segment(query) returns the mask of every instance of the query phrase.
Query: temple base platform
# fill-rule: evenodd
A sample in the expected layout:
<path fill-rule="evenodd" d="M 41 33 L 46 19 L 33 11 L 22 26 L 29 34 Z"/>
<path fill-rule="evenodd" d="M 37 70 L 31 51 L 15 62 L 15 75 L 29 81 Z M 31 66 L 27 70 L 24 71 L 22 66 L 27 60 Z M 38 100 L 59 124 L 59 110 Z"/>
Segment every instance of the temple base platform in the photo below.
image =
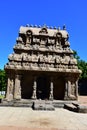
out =
<path fill-rule="evenodd" d="M 51 100 L 53 101 L 49 100 L 44 100 L 38 99 L 34 100 L 30 99 L 26 99 L 16 100 L 8 101 L 5 99 L 1 101 L 0 106 L 5 106 L 20 107 L 31 107 L 35 110 L 54 110 L 56 108 L 64 108 L 64 105 L 67 104 L 72 104 L 73 103 L 78 104 L 78 101 L 74 100 Z"/>

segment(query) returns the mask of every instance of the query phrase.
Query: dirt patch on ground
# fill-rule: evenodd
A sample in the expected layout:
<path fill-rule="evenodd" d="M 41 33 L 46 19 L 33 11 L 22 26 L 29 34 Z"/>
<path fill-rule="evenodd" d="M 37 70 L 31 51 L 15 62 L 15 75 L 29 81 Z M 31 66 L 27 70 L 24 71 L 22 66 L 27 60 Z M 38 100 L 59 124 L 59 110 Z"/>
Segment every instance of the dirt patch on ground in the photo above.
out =
<path fill-rule="evenodd" d="M 15 126 L 0 126 L 0 130 L 61 130 L 61 129 L 57 129 L 57 128 L 26 128 L 26 127 L 15 127 Z M 62 130 L 64 130 L 62 129 Z"/>
<path fill-rule="evenodd" d="M 82 104 L 87 105 L 87 96 L 78 96 L 78 102 Z"/>
<path fill-rule="evenodd" d="M 41 119 L 29 121 L 32 123 L 33 126 L 33 122 L 35 125 L 35 123 L 41 126 L 50 126 L 51 123 L 52 125 L 52 121 L 50 121 L 50 120 L 46 118 L 43 118 Z"/>

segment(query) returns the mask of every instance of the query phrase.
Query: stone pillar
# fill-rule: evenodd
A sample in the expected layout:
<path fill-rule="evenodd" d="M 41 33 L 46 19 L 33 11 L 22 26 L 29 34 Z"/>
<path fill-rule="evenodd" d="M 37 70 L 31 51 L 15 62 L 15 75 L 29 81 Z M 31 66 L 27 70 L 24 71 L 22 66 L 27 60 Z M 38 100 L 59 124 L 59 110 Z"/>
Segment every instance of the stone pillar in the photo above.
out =
<path fill-rule="evenodd" d="M 51 79 L 50 86 L 50 92 L 49 99 L 52 100 L 53 100 L 54 96 L 53 98 L 53 81 Z"/>
<path fill-rule="evenodd" d="M 21 99 L 21 75 L 15 75 L 15 81 L 14 94 L 14 99 Z"/>
<path fill-rule="evenodd" d="M 37 85 L 36 78 L 34 78 L 34 83 L 33 88 L 32 99 L 37 99 L 36 93 Z"/>
<path fill-rule="evenodd" d="M 6 99 L 7 100 L 9 101 L 13 100 L 13 92 L 14 86 L 14 82 L 13 78 L 9 77 L 8 76 L 7 86 Z"/>
<path fill-rule="evenodd" d="M 7 83 L 7 87 L 6 98 L 7 100 L 9 97 L 9 92 L 10 82 L 10 78 L 8 77 Z"/>
<path fill-rule="evenodd" d="M 78 98 L 78 81 L 76 81 L 76 98 Z"/>
<path fill-rule="evenodd" d="M 70 97 L 71 93 L 71 83 L 68 79 L 68 97 Z"/>
<path fill-rule="evenodd" d="M 66 80 L 65 83 L 65 91 L 64 100 L 67 100 L 68 98 L 68 84 Z"/>
<path fill-rule="evenodd" d="M 66 81 L 65 90 L 65 95 L 64 99 L 67 100 L 76 100 L 78 96 L 78 84 L 76 83 L 79 83 L 72 78 L 74 77 L 69 78 L 69 76 Z M 66 95 L 66 93 L 67 93 L 67 94 Z"/>
<path fill-rule="evenodd" d="M 69 100 L 71 92 L 71 83 L 68 77 L 66 77 L 65 80 L 65 93 L 64 100 Z"/>

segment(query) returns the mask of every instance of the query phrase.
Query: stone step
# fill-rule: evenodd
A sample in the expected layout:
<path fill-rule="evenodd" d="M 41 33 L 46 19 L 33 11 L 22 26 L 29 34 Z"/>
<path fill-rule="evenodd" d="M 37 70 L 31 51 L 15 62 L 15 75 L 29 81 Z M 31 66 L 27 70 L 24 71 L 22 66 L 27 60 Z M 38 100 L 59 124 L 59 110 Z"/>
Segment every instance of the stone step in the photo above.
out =
<path fill-rule="evenodd" d="M 87 113 L 87 106 L 86 106 L 83 104 L 79 104 L 77 107 L 79 113 Z"/>
<path fill-rule="evenodd" d="M 79 104 L 73 103 L 71 104 L 66 104 L 65 103 L 64 108 L 69 110 L 72 111 L 80 113 L 87 113 L 87 106 L 83 104 Z"/>
<path fill-rule="evenodd" d="M 47 110 L 51 111 L 55 110 L 54 106 L 53 106 L 52 102 L 46 101 L 48 102 L 44 101 L 34 101 L 33 104 L 33 109 L 36 110 Z"/>
<path fill-rule="evenodd" d="M 78 103 L 75 101 L 70 101 L 58 100 L 52 100 L 54 101 L 46 100 L 36 100 L 24 99 L 20 99 L 22 100 L 17 100 L 9 101 L 3 100 L 2 104 L 1 102 L 0 105 L 1 106 L 6 106 L 21 107 L 33 107 L 33 109 L 42 110 L 54 110 L 54 108 L 64 108 L 65 104 L 68 104 L 68 106 L 73 103 L 71 102 L 74 102 L 76 104 Z"/>
<path fill-rule="evenodd" d="M 64 104 L 64 108 L 74 112 L 78 112 L 78 108 L 73 104 Z"/>

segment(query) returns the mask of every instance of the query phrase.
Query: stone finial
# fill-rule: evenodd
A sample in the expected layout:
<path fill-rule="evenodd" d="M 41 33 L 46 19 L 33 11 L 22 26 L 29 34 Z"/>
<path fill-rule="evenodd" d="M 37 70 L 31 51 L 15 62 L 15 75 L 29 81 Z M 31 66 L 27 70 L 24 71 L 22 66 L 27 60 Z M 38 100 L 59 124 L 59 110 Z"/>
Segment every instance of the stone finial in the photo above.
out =
<path fill-rule="evenodd" d="M 51 29 L 54 27 L 50 26 L 50 30 Z"/>
<path fill-rule="evenodd" d="M 37 25 L 34 25 L 34 27 L 37 27 Z"/>
<path fill-rule="evenodd" d="M 63 28 L 63 30 L 66 30 L 66 27 L 64 23 Z"/>
<path fill-rule="evenodd" d="M 32 23 L 31 25 L 30 23 L 30 27 L 33 27 Z"/>
<path fill-rule="evenodd" d="M 46 27 L 49 28 L 49 26 Z"/>
<path fill-rule="evenodd" d="M 26 27 L 29 27 L 29 24 L 26 24 Z"/>
<path fill-rule="evenodd" d="M 38 28 L 41 28 L 41 25 L 38 25 Z"/>
<path fill-rule="evenodd" d="M 60 29 L 60 27 L 58 27 L 58 32 Z"/>
<path fill-rule="evenodd" d="M 55 26 L 54 29 L 57 29 Z"/>
<path fill-rule="evenodd" d="M 41 27 L 46 28 L 47 28 L 46 24 L 45 24 Z"/>

